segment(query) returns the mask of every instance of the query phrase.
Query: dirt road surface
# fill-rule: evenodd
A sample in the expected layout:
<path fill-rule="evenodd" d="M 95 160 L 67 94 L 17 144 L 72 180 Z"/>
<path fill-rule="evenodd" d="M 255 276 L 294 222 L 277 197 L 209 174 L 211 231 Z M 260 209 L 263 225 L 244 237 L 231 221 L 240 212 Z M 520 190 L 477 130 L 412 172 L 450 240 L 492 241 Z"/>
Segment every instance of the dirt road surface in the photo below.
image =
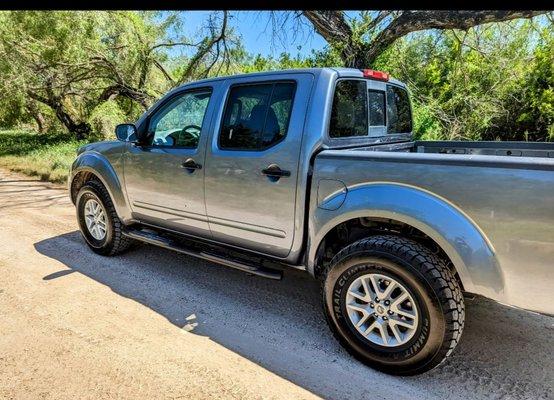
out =
<path fill-rule="evenodd" d="M 554 398 L 554 319 L 513 309 L 482 299 L 467 302 L 467 325 L 460 344 L 451 358 L 437 369 L 424 375 L 406 378 L 387 376 L 364 366 L 349 356 L 332 338 L 321 314 L 316 284 L 309 277 L 297 272 L 287 273 L 282 281 L 275 282 L 147 245 L 121 256 L 106 259 L 89 251 L 77 230 L 73 207 L 64 188 L 0 170 L 0 399 L 149 398 L 323 399 L 381 399 Z"/>

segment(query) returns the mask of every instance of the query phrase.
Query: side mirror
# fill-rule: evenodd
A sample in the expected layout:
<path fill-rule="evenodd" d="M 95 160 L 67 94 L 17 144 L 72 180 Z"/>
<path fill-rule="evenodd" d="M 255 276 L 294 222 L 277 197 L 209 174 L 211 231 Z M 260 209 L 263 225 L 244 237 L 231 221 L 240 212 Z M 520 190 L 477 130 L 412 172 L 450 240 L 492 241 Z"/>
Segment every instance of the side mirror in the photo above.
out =
<path fill-rule="evenodd" d="M 118 140 L 126 142 L 136 142 L 138 138 L 137 137 L 137 130 L 134 124 L 120 124 L 116 126 L 115 131 L 116 136 Z"/>

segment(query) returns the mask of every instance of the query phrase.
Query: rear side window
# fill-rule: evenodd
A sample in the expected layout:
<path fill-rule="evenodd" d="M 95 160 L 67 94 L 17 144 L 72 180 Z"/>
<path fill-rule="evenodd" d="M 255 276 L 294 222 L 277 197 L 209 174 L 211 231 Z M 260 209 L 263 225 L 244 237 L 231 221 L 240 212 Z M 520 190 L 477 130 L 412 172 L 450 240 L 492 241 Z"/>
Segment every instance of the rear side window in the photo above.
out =
<path fill-rule="evenodd" d="M 296 83 L 292 82 L 253 84 L 232 87 L 227 102 L 219 137 L 219 148 L 229 150 L 264 150 L 278 143 L 286 136 L 290 120 Z"/>
<path fill-rule="evenodd" d="M 409 97 L 406 90 L 393 86 L 387 85 L 387 107 L 388 133 L 410 133 L 412 130 L 412 124 Z"/>
<path fill-rule="evenodd" d="M 341 80 L 337 82 L 334 96 L 332 108 L 329 132 L 330 137 L 335 138 L 358 136 L 368 136 L 368 104 L 366 82 L 362 80 Z"/>

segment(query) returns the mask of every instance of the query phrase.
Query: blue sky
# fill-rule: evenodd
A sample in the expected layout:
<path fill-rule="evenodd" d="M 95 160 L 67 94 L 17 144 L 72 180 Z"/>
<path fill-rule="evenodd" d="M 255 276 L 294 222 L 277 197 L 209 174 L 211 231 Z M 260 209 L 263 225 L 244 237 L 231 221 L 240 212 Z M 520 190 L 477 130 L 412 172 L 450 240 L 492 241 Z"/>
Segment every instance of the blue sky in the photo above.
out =
<path fill-rule="evenodd" d="M 291 18 L 286 24 L 282 32 L 285 34 L 282 40 L 272 38 L 272 29 L 270 16 L 270 12 L 258 11 L 235 11 L 231 13 L 230 25 L 234 28 L 236 33 L 242 36 L 245 49 L 250 53 L 255 54 L 260 53 L 266 56 L 270 55 L 277 56 L 283 52 L 288 52 L 293 56 L 297 54 L 304 55 L 309 55 L 312 49 L 318 50 L 324 48 L 326 43 L 318 34 L 309 29 L 304 28 L 295 38 L 293 34 L 294 23 Z M 206 20 L 209 15 L 212 11 L 184 11 L 181 15 L 186 36 L 190 37 L 194 35 Z"/>

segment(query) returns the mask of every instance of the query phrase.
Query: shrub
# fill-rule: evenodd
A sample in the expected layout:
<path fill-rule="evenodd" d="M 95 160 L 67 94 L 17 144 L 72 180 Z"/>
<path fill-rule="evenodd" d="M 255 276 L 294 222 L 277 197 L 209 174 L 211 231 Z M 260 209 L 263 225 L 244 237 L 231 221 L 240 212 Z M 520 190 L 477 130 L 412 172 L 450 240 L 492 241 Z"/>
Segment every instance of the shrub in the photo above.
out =
<path fill-rule="evenodd" d="M 91 113 L 88 122 L 91 125 L 93 132 L 91 139 L 101 140 L 108 139 L 115 139 L 115 135 L 114 131 L 116 126 L 126 120 L 126 115 L 121 109 L 116 101 L 112 100 L 108 100 L 95 107 Z"/>

